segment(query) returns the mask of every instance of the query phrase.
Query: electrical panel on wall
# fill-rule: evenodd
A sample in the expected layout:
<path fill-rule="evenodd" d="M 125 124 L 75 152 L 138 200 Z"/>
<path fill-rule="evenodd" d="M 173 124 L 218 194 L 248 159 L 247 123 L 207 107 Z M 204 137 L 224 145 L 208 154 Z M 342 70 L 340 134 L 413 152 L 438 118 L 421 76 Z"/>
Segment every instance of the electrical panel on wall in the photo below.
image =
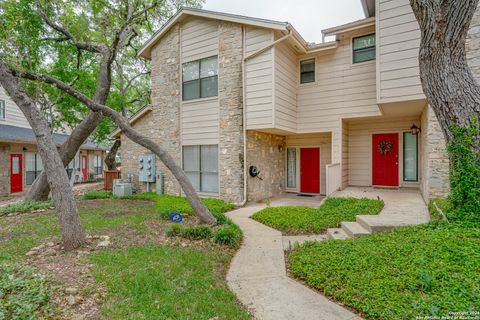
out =
<path fill-rule="evenodd" d="M 154 154 L 144 154 L 139 156 L 139 181 L 142 182 L 155 182 L 156 172 L 156 158 Z"/>

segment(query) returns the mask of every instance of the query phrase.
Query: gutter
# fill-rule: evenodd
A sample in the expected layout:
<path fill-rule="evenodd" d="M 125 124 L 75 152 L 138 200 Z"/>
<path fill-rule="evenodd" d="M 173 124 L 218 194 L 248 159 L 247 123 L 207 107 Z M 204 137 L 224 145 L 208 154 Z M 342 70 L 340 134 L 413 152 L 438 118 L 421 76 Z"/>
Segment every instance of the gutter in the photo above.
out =
<path fill-rule="evenodd" d="M 245 56 L 245 28 L 246 27 L 242 26 L 243 57 L 242 64 L 242 92 L 243 114 L 243 132 L 244 156 L 243 158 L 244 170 L 243 174 L 244 184 L 243 201 L 239 203 L 235 203 L 236 206 L 243 207 L 247 202 L 247 169 L 247 140 L 246 117 L 246 76 L 245 72 L 246 68 L 245 62 L 257 56 L 278 44 L 279 43 L 284 41 L 291 37 L 293 33 L 292 28 L 288 27 L 287 26 L 288 34 L 280 38 L 263 48 L 262 48 L 246 57 Z"/>

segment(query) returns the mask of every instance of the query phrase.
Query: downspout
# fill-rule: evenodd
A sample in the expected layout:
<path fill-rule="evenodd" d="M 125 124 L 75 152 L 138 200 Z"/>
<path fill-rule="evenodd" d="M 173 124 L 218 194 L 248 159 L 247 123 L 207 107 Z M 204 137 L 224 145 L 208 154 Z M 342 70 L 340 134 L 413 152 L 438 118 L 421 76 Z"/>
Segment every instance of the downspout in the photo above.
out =
<path fill-rule="evenodd" d="M 276 40 L 270 44 L 263 48 L 253 53 L 246 57 L 245 56 L 246 51 L 245 50 L 246 39 L 245 34 L 245 28 L 243 24 L 242 29 L 242 45 L 243 49 L 242 72 L 242 93 L 243 115 L 243 152 L 244 156 L 243 159 L 244 169 L 243 176 L 244 180 L 243 201 L 234 205 L 242 207 L 247 203 L 247 180 L 248 176 L 247 171 L 247 140 L 246 117 L 246 80 L 245 67 L 246 61 L 255 57 L 266 51 L 281 42 L 291 37 L 293 33 L 292 29 L 287 25 L 288 34 Z"/>

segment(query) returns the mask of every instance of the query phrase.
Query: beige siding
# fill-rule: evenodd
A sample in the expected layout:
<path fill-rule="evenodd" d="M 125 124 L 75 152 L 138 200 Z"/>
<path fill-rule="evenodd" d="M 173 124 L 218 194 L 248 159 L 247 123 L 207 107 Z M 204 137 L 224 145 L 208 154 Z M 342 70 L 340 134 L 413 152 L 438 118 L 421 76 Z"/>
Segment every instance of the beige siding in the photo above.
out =
<path fill-rule="evenodd" d="M 320 191 L 321 194 L 325 194 L 326 190 L 326 165 L 331 163 L 332 153 L 332 138 L 330 133 L 318 133 L 314 134 L 308 134 L 290 135 L 286 137 L 286 147 L 320 147 L 320 178 L 321 182 Z M 300 181 L 299 154 L 297 154 L 297 190 L 293 190 L 299 192 Z"/>
<path fill-rule="evenodd" d="M 181 29 L 181 37 L 182 41 L 181 46 L 181 56 L 182 62 L 192 61 L 218 54 L 218 21 L 194 18 L 191 18 L 184 22 Z"/>
<path fill-rule="evenodd" d="M 297 99 L 298 103 L 298 117 L 297 124 L 298 132 L 331 131 L 338 130 L 337 135 L 340 136 L 339 127 L 340 119 L 344 118 L 361 117 L 380 115 L 376 100 L 376 78 L 375 61 L 356 64 L 352 64 L 351 42 L 353 34 L 346 34 L 339 37 L 338 48 L 321 52 L 316 57 L 316 82 L 312 84 L 304 84 L 299 86 Z M 367 34 L 374 31 L 372 27 L 359 30 L 357 34 Z M 303 57 L 299 60 L 307 59 L 311 57 Z"/>
<path fill-rule="evenodd" d="M 341 175 L 342 173 L 341 182 L 341 187 L 344 188 L 348 186 L 349 173 L 348 148 L 349 137 L 349 133 L 348 129 L 349 129 L 348 123 L 344 121 L 342 121 L 342 128 L 341 153 L 342 151 L 341 160 Z"/>
<path fill-rule="evenodd" d="M 182 145 L 189 145 L 212 144 L 218 144 L 219 138 L 219 108 L 218 99 L 212 99 L 214 100 L 192 103 L 183 103 L 181 116 L 182 120 L 181 124 L 182 130 Z"/>
<path fill-rule="evenodd" d="M 418 50 L 420 42 L 420 30 L 408 0 L 377 0 L 377 47 L 379 51 L 377 55 L 378 59 L 378 96 L 379 102 L 393 102 L 420 99 L 424 98 L 419 76 L 418 55 Z"/>
<path fill-rule="evenodd" d="M 419 117 L 404 117 L 402 118 L 379 118 L 368 120 L 349 123 L 348 136 L 349 185 L 356 186 L 370 186 L 372 182 L 372 152 L 371 137 L 373 133 L 400 133 L 405 131 L 409 131 L 413 122 L 420 127 L 420 121 Z M 402 164 L 403 150 L 402 152 L 403 138 L 401 133 L 399 136 L 399 176 L 402 171 Z M 400 175 L 399 182 L 402 183 L 402 178 Z"/>
<path fill-rule="evenodd" d="M 216 97 L 191 101 L 186 101 L 181 103 L 180 125 L 181 129 L 181 145 L 194 145 L 219 144 L 219 99 Z M 181 61 L 182 63 L 216 55 L 219 53 L 219 44 L 218 21 L 205 19 L 193 18 L 189 18 L 181 25 Z"/>
<path fill-rule="evenodd" d="M 11 99 L 7 94 L 3 87 L 0 86 L 0 100 L 5 100 L 5 115 L 6 115 L 5 119 L 0 119 L 0 124 L 10 125 L 20 127 L 31 128 L 27 120 L 22 112 L 19 108 Z"/>
<path fill-rule="evenodd" d="M 286 43 L 281 43 L 275 47 L 275 73 L 275 95 L 274 99 L 275 107 L 275 128 L 288 131 L 296 132 L 297 128 L 297 89 L 299 82 L 299 66 L 295 52 Z"/>
<path fill-rule="evenodd" d="M 247 129 L 258 129 L 273 128 L 273 116 L 274 112 L 273 95 L 273 57 L 274 51 L 270 49 L 257 56 L 250 59 L 246 62 L 245 66 L 246 80 L 245 78 L 246 106 L 246 123 Z M 247 57 L 270 44 L 274 41 L 273 34 L 270 30 L 251 27 L 246 27 L 245 36 L 245 56 Z"/>

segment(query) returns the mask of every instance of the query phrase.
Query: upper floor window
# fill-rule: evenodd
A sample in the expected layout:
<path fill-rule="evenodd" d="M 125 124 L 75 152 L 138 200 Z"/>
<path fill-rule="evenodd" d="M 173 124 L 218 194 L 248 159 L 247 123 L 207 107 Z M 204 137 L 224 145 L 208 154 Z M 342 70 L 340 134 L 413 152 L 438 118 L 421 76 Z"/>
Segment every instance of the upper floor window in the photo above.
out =
<path fill-rule="evenodd" d="M 206 58 L 182 64 L 182 85 L 183 99 L 184 101 L 202 98 L 213 97 L 218 95 L 218 59 L 217 55 L 212 57 Z"/>
<path fill-rule="evenodd" d="M 357 63 L 375 60 L 376 56 L 376 45 L 375 34 L 372 34 L 364 36 L 353 38 L 353 63 Z"/>
<path fill-rule="evenodd" d="M 300 64 L 300 80 L 301 84 L 315 82 L 315 59 L 308 59 L 310 60 L 301 61 Z"/>
<path fill-rule="evenodd" d="M 6 118 L 5 109 L 5 102 L 4 100 L 0 100 L 0 119 L 4 119 Z"/>

